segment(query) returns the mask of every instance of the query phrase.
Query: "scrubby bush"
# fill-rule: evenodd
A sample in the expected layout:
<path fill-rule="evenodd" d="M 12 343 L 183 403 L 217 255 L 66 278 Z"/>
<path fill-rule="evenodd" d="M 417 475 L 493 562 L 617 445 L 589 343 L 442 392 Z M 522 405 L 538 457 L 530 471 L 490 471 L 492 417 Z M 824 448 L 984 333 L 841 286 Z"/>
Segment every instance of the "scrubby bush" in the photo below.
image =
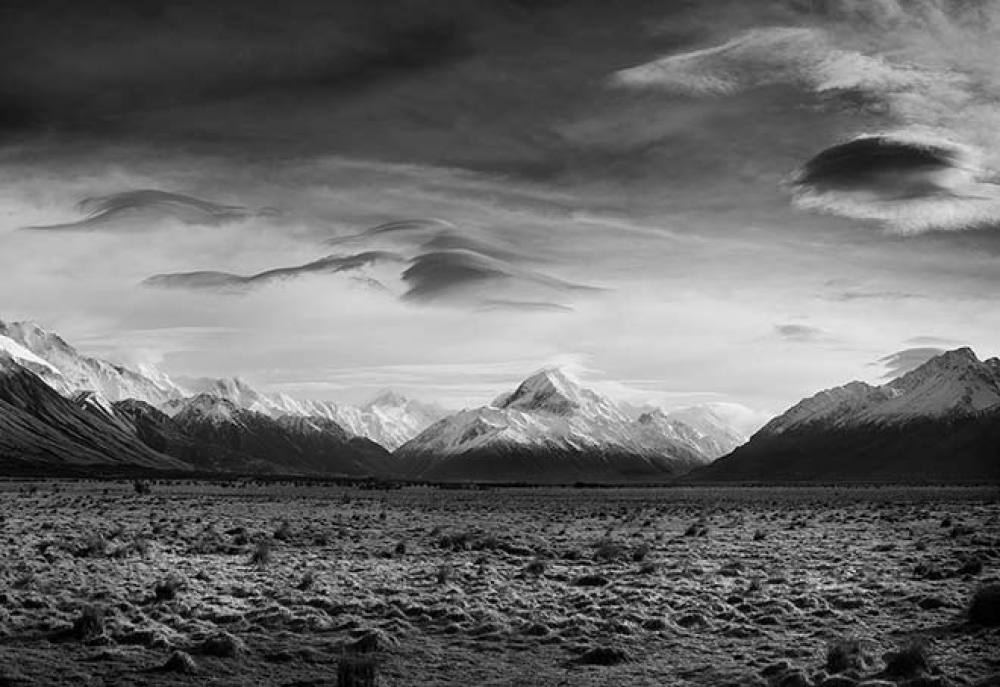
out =
<path fill-rule="evenodd" d="M 184 579 L 176 575 L 171 575 L 156 584 L 154 588 L 154 592 L 155 598 L 159 601 L 167 601 L 175 599 L 179 591 L 183 589 L 185 585 Z"/>
<path fill-rule="evenodd" d="M 273 538 L 280 541 L 286 541 L 291 537 L 292 531 L 290 523 L 287 520 L 282 522 L 273 534 Z"/>
<path fill-rule="evenodd" d="M 267 565 L 271 562 L 272 556 L 272 545 L 266 540 L 261 540 L 256 543 L 251 554 L 250 562 L 255 565 L 262 567 Z"/>
<path fill-rule="evenodd" d="M 441 585 L 448 583 L 452 578 L 454 574 L 454 568 L 449 564 L 441 564 L 436 571 L 436 579 L 438 584 Z"/>
<path fill-rule="evenodd" d="M 537 558 L 528 563 L 525 568 L 525 572 L 529 575 L 536 577 L 544 575 L 546 568 L 546 562 Z"/>
<path fill-rule="evenodd" d="M 378 683 L 378 662 L 376 657 L 371 655 L 346 654 L 339 659 L 337 669 L 337 687 L 376 687 Z"/>
<path fill-rule="evenodd" d="M 633 561 L 639 563 L 643 562 L 647 557 L 652 549 L 648 543 L 643 542 L 633 549 L 631 556 Z"/>
<path fill-rule="evenodd" d="M 957 568 L 956 573 L 957 576 L 975 576 L 981 573 L 983 569 L 983 561 L 977 558 L 970 558 L 966 560 Z"/>
<path fill-rule="evenodd" d="M 136 494 L 141 495 L 147 495 L 151 493 L 151 486 L 149 482 L 142 480 L 133 480 L 133 487 Z"/>
<path fill-rule="evenodd" d="M 828 672 L 832 674 L 841 673 L 850 670 L 865 671 L 869 665 L 869 658 L 862 646 L 860 641 L 853 639 L 840 639 L 829 644 L 827 648 L 825 667 Z"/>
<path fill-rule="evenodd" d="M 655 573 L 659 570 L 659 566 L 656 562 L 650 561 L 645 561 L 638 570 L 639 574 L 646 575 L 650 575 Z"/>
<path fill-rule="evenodd" d="M 105 630 L 105 626 L 103 614 L 99 609 L 94 606 L 88 605 L 83 608 L 80 614 L 74 621 L 71 632 L 72 636 L 82 640 L 91 639 L 103 635 Z"/>
<path fill-rule="evenodd" d="M 306 591 L 314 586 L 316 579 L 316 574 L 310 570 L 305 572 L 297 586 L 297 589 L 301 591 Z"/>
<path fill-rule="evenodd" d="M 885 674 L 895 678 L 905 678 L 914 677 L 931 671 L 931 665 L 926 646 L 918 642 L 914 642 L 896 652 L 891 652 L 885 656 L 886 663 Z"/>
<path fill-rule="evenodd" d="M 226 632 L 220 632 L 203 640 L 195 649 L 197 654 L 212 656 L 222 658 L 232 658 L 245 653 L 246 648 L 242 640 Z"/>
<path fill-rule="evenodd" d="M 707 536 L 709 532 L 709 528 L 707 524 L 704 520 L 700 520 L 693 523 L 685 530 L 684 535 L 686 537 L 703 537 Z"/>
<path fill-rule="evenodd" d="M 609 537 L 605 537 L 594 545 L 594 557 L 596 560 L 607 561 L 615 560 L 623 556 L 626 550 L 625 546 Z"/>
<path fill-rule="evenodd" d="M 102 557 L 107 556 L 109 547 L 108 542 L 102 534 L 97 531 L 86 536 L 74 552 L 74 556 L 83 558 L 90 557 Z"/>
<path fill-rule="evenodd" d="M 969 620 L 973 623 L 981 625 L 992 626 L 1000 626 L 1000 584 L 994 584 L 981 587 L 975 592 L 969 606 L 968 613 Z"/>

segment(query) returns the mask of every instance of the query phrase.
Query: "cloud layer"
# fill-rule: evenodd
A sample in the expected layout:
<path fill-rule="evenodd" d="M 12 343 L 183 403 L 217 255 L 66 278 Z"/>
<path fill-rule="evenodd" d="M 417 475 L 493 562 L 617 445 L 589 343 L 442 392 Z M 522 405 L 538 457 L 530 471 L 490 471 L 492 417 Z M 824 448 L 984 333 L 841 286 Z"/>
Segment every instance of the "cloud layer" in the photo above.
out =
<path fill-rule="evenodd" d="M 824 5 L 826 11 L 786 13 L 786 17 L 806 25 L 754 27 L 711 47 L 676 53 L 614 73 L 608 80 L 612 87 L 663 92 L 694 97 L 731 97 L 744 92 L 791 87 L 814 98 L 816 106 L 833 111 L 855 111 L 859 123 L 868 130 L 837 140 L 805 162 L 796 176 L 794 201 L 799 208 L 881 223 L 894 232 L 908 234 L 937 230 L 973 229 L 1000 225 L 1000 173 L 1000 145 L 990 132 L 1000 127 L 1000 113 L 995 105 L 1000 94 L 1000 72 L 990 54 L 1000 42 L 1000 6 L 996 3 L 898 2 L 887 0 L 865 7 L 847 2 Z"/>

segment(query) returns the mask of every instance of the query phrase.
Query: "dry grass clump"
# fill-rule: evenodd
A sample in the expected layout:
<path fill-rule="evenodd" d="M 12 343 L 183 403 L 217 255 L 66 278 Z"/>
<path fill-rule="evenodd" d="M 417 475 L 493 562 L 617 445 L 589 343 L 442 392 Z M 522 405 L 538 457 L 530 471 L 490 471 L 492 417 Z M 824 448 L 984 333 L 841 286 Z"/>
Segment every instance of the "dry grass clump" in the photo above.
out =
<path fill-rule="evenodd" d="M 229 633 L 223 631 L 208 637 L 195 647 L 194 650 L 197 654 L 223 658 L 233 658 L 245 653 L 246 647 L 240 639 Z"/>
<path fill-rule="evenodd" d="M 454 575 L 454 568 L 449 564 L 440 564 L 436 571 L 436 580 L 439 585 L 444 585 L 451 581 Z"/>
<path fill-rule="evenodd" d="M 594 559 L 607 562 L 619 559 L 625 555 L 627 549 L 624 545 L 610 537 L 606 537 L 598 541 L 594 546 Z"/>
<path fill-rule="evenodd" d="M 588 650 L 581 655 L 578 660 L 580 664 L 587 665 L 611 666 L 620 664 L 629 660 L 627 653 L 622 649 L 615 647 L 595 647 Z"/>
<path fill-rule="evenodd" d="M 529 562 L 525 567 L 525 573 L 534 577 L 541 577 L 545 572 L 547 567 L 545 561 L 537 558 Z"/>
<path fill-rule="evenodd" d="M 698 520 L 690 525 L 684 532 L 684 537 L 706 537 L 710 532 L 707 522 L 704 520 Z"/>
<path fill-rule="evenodd" d="M 109 547 L 108 542 L 102 534 L 97 531 L 86 536 L 73 553 L 75 557 L 84 558 L 104 557 L 108 555 Z"/>
<path fill-rule="evenodd" d="M 154 594 L 157 601 L 167 601 L 175 599 L 177 595 L 186 585 L 184 579 L 177 575 L 171 574 L 166 578 L 157 583 L 154 588 Z"/>
<path fill-rule="evenodd" d="M 932 668 L 926 645 L 919 642 L 914 642 L 902 648 L 896 652 L 891 652 L 885 656 L 886 663 L 885 674 L 894 678 L 907 678 L 914 677 L 931 672 Z"/>
<path fill-rule="evenodd" d="M 71 636 L 81 640 L 88 640 L 103 635 L 105 631 L 105 625 L 103 613 L 99 609 L 91 605 L 83 607 L 80 614 L 75 620 L 70 632 Z"/>
<path fill-rule="evenodd" d="M 632 562 L 640 563 L 644 562 L 647 558 L 652 549 L 648 543 L 643 542 L 634 548 L 631 554 Z"/>
<path fill-rule="evenodd" d="M 183 651 L 177 650 L 170 657 L 159 669 L 163 672 L 171 672 L 183 674 L 194 674 L 198 672 L 198 667 L 194 660 L 190 655 Z"/>
<path fill-rule="evenodd" d="M 250 563 L 259 567 L 265 567 L 272 561 L 272 546 L 270 542 L 266 540 L 260 540 L 255 545 L 250 558 Z"/>
<path fill-rule="evenodd" d="M 292 528 L 290 523 L 285 519 L 273 533 L 273 539 L 281 541 L 287 541 L 292 536 Z"/>
<path fill-rule="evenodd" d="M 828 645 L 826 654 L 825 667 L 829 673 L 836 674 L 851 670 L 858 671 L 866 671 L 871 663 L 869 654 L 864 650 L 860 641 L 855 639 L 839 639 Z"/>
<path fill-rule="evenodd" d="M 339 659 L 337 667 L 337 687 L 376 687 L 378 683 L 378 659 L 372 655 L 346 654 Z"/>
<path fill-rule="evenodd" d="M 980 587 L 974 594 L 969 606 L 968 613 L 969 620 L 973 623 L 988 626 L 1000 626 L 1000 584 L 993 584 Z"/>

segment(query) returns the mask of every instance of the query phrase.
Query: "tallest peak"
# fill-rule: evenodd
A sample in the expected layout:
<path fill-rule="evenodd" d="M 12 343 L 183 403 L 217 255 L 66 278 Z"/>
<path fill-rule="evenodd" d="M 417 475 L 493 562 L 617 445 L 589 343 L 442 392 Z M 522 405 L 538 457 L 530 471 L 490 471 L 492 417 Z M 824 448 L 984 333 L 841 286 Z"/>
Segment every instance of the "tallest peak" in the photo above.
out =
<path fill-rule="evenodd" d="M 561 414 L 568 414 L 586 402 L 587 393 L 578 382 L 569 376 L 562 368 L 548 367 L 537 372 L 522 382 L 518 387 L 503 403 L 503 407 L 527 411 L 540 410 Z"/>

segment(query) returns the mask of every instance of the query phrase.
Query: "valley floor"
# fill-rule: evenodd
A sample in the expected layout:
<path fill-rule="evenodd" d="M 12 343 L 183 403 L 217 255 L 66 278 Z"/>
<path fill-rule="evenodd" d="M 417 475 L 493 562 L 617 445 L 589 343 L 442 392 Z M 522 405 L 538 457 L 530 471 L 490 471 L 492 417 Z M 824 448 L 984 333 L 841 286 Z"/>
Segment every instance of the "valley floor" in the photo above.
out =
<path fill-rule="evenodd" d="M 1000 502 L 995 488 L 891 487 L 444 490 L 413 487 L 387 492 L 326 485 L 183 482 L 151 484 L 151 494 L 138 494 L 130 482 L 0 481 L 0 685 L 336 685 L 339 670 L 378 671 L 381 685 L 527 685 L 822 685 L 828 647 L 846 639 L 860 640 L 858 682 L 884 671 L 883 654 L 919 640 L 934 667 L 923 684 L 974 684 L 1000 671 L 1000 629 L 968 624 L 965 611 L 976 588 L 1000 581 Z M 904 674 L 882 677 L 904 685 Z"/>

